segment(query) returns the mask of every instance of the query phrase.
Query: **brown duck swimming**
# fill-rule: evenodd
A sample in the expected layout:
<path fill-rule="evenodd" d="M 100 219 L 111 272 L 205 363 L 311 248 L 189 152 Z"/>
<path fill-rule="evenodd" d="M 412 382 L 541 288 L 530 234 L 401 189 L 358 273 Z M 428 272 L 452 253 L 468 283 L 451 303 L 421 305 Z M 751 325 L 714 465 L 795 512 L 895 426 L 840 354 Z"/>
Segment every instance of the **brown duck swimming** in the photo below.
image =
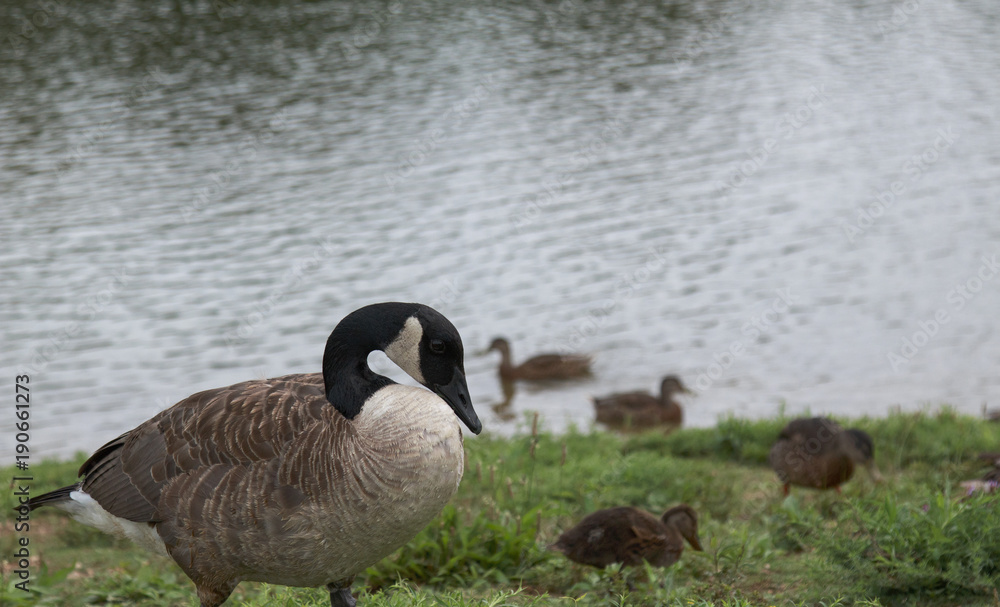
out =
<path fill-rule="evenodd" d="M 637 428 L 663 424 L 678 425 L 682 422 L 683 414 L 681 407 L 672 399 L 674 395 L 680 393 L 691 393 L 676 375 L 663 377 L 659 399 L 648 393 L 640 391 L 614 394 L 607 396 L 593 399 L 597 421 L 612 426 L 625 426 Z"/>
<path fill-rule="evenodd" d="M 585 517 L 579 524 L 564 532 L 550 548 L 562 553 L 575 562 L 600 568 L 615 563 L 634 566 L 646 561 L 655 566 L 664 567 L 672 565 L 681 557 L 684 539 L 696 550 L 702 550 L 697 534 L 697 514 L 690 506 L 682 504 L 669 509 L 659 518 L 645 511 L 631 507 L 618 507 L 597 511 Z"/>
<path fill-rule="evenodd" d="M 486 352 L 496 350 L 501 353 L 501 361 L 499 371 L 501 379 L 508 382 L 518 380 L 537 381 L 571 379 L 591 375 L 591 358 L 585 355 L 543 354 L 535 356 L 516 366 L 512 364 L 509 341 L 499 337 L 492 341 Z"/>
<path fill-rule="evenodd" d="M 856 463 L 867 467 L 871 476 L 877 482 L 882 480 L 874 461 L 874 447 L 871 437 L 863 431 L 856 429 L 843 430 L 839 424 L 827 418 L 817 417 L 796 419 L 787 424 L 772 447 L 769 456 L 769 462 L 783 484 L 783 493 L 788 496 L 790 485 L 821 489 L 834 489 L 839 492 L 839 485 L 852 477 Z"/>

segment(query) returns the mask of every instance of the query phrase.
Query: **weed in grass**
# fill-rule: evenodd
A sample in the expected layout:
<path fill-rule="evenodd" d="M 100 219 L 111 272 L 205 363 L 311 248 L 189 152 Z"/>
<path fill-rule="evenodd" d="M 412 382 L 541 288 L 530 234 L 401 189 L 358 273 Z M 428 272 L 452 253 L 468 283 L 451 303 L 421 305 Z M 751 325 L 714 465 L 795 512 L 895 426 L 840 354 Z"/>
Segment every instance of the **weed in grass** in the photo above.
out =
<path fill-rule="evenodd" d="M 929 496 L 927 503 L 903 502 L 891 494 L 879 500 L 858 500 L 841 519 L 841 525 L 830 533 L 814 535 L 810 540 L 836 564 L 850 574 L 857 590 L 876 595 L 924 593 L 952 597 L 964 595 L 991 595 L 1000 584 L 1000 505 L 995 496 L 982 495 L 959 501 L 953 500 L 945 493 Z"/>
<path fill-rule="evenodd" d="M 527 607 L 546 604 L 547 596 L 530 596 L 520 589 L 495 591 L 488 592 L 480 596 L 466 591 L 454 590 L 443 592 L 435 592 L 420 588 L 406 582 L 399 582 L 376 592 L 364 590 L 357 592 L 358 604 L 367 607 Z M 329 594 L 323 591 L 309 591 L 284 587 L 264 585 L 261 595 L 246 605 L 256 607 L 329 607 Z"/>
<path fill-rule="evenodd" d="M 631 607 L 651 607 L 655 605 L 678 604 L 690 595 L 686 586 L 677 583 L 674 569 L 653 567 L 647 563 L 642 567 L 630 568 L 615 564 L 610 565 L 604 569 L 594 569 L 588 568 L 584 576 L 567 591 L 576 598 L 576 602 L 588 605 L 619 605 Z"/>
<path fill-rule="evenodd" d="M 46 565 L 42 564 L 40 570 L 32 572 L 33 576 L 29 578 L 28 593 L 14 586 L 18 583 L 25 581 L 16 576 L 4 573 L 0 578 L 0 605 L 14 607 L 44 605 L 61 605 L 61 600 L 56 595 L 55 589 L 63 583 L 73 569 L 68 567 L 51 572 Z"/>
<path fill-rule="evenodd" d="M 979 451 L 996 450 L 1000 442 L 1000 424 L 984 423 L 976 417 L 958 414 L 953 408 L 943 407 L 938 410 L 913 413 L 894 412 L 885 418 L 837 419 L 845 427 L 857 427 L 871 434 L 876 448 L 876 458 L 881 467 L 900 468 L 919 462 L 937 466 L 950 462 L 972 460 Z M 706 457 L 738 462 L 766 465 L 770 448 L 788 419 L 782 416 L 774 419 L 748 420 L 730 416 L 723 419 L 713 428 L 686 429 L 666 435 L 651 433 L 632 438 L 625 443 L 624 453 L 647 450 L 683 457 Z"/>
<path fill-rule="evenodd" d="M 87 591 L 84 602 L 88 604 L 111 604 L 136 605 L 140 604 L 159 605 L 185 604 L 190 600 L 192 592 L 188 581 L 177 574 L 175 570 L 144 565 L 138 568 L 116 571 L 107 576 L 100 576 L 98 584 L 92 585 Z"/>
<path fill-rule="evenodd" d="M 819 529 L 823 528 L 823 519 L 815 508 L 802 506 L 801 500 L 793 494 L 783 500 L 779 508 L 769 518 L 769 526 L 773 543 L 777 548 L 791 552 L 803 551 L 808 544 L 809 538 Z"/>
<path fill-rule="evenodd" d="M 534 540 L 541 510 L 538 506 L 519 517 L 506 513 L 492 519 L 482 512 L 470 518 L 461 516 L 455 505 L 448 505 L 436 522 L 432 523 L 392 557 L 369 568 L 366 573 L 367 583 L 374 588 L 385 587 L 399 578 L 440 586 L 445 585 L 466 586 L 482 582 L 504 584 L 518 578 L 527 569 L 549 557 Z"/>
<path fill-rule="evenodd" d="M 730 416 L 720 420 L 714 428 L 687 429 L 666 435 L 650 433 L 636 437 L 626 443 L 625 452 L 648 450 L 684 457 L 708 457 L 744 463 L 765 464 L 769 450 L 782 428 L 788 420 L 783 418 L 766 420 L 748 420 Z"/>
<path fill-rule="evenodd" d="M 734 583 L 740 577 L 742 568 L 769 559 L 773 554 L 771 539 L 764 536 L 755 530 L 754 531 L 742 524 L 738 529 L 730 529 L 726 535 L 713 536 L 710 541 L 709 553 L 712 559 L 714 570 L 714 575 L 726 583 Z"/>

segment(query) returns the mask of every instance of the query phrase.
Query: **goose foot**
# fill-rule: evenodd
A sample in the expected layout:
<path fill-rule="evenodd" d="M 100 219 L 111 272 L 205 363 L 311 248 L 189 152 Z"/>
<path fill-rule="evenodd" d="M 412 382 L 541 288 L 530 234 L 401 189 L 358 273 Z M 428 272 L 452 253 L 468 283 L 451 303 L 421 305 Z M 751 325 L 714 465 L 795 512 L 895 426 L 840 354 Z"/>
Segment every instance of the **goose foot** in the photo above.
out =
<path fill-rule="evenodd" d="M 330 594 L 331 607 L 356 607 L 357 603 L 350 590 L 351 584 L 349 580 L 344 586 L 329 584 L 328 587 Z"/>

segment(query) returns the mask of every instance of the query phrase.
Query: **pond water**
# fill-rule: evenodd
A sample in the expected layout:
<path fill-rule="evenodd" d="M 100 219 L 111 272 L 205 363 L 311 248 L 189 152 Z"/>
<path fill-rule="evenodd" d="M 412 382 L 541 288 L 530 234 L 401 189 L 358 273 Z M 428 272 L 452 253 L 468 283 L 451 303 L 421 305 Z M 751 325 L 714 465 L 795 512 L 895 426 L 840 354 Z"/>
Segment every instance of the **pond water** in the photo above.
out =
<path fill-rule="evenodd" d="M 31 375 L 33 454 L 63 457 L 93 449 L 192 392 L 252 378 L 319 369 L 325 337 L 346 312 L 378 300 L 420 301 L 435 306 L 454 322 L 465 339 L 470 388 L 488 432 L 512 432 L 535 410 L 551 430 L 592 425 L 591 395 L 657 387 L 663 374 L 676 373 L 699 394 L 683 399 L 689 426 L 712 425 L 721 415 L 772 416 L 780 410 L 854 416 L 949 403 L 968 414 L 1000 400 L 1000 211 L 1000 37 L 1000 9 L 992 2 L 751 3 L 747 2 L 564 2 L 282 3 L 252 0 L 55 3 L 5 6 L 0 64 L 0 140 L 2 364 L 10 395 L 17 372 Z M 522 388 L 506 411 L 489 407 L 502 399 L 494 355 L 476 355 L 495 335 L 510 338 L 516 360 L 544 351 L 584 351 L 595 356 L 594 378 L 557 387 Z M 13 415 L 0 416 L 4 460 L 13 452 Z M 375 369 L 400 377 L 383 356 L 373 355 Z"/>

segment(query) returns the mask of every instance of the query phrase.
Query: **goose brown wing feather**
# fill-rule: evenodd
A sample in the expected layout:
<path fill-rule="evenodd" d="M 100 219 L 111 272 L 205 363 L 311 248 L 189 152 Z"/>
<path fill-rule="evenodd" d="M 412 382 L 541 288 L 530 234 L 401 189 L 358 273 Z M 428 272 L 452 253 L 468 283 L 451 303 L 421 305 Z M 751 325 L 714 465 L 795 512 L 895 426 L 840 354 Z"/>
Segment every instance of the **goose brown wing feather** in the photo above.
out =
<path fill-rule="evenodd" d="M 178 491 L 198 491 L 214 482 L 239 482 L 242 473 L 235 469 L 279 458 L 294 437 L 323 418 L 322 410 L 330 406 L 325 399 L 322 374 L 295 374 L 267 380 L 250 381 L 194 394 L 102 447 L 80 469 L 85 476 L 82 488 L 112 514 L 136 522 L 156 522 L 164 489 L 170 484 Z"/>

